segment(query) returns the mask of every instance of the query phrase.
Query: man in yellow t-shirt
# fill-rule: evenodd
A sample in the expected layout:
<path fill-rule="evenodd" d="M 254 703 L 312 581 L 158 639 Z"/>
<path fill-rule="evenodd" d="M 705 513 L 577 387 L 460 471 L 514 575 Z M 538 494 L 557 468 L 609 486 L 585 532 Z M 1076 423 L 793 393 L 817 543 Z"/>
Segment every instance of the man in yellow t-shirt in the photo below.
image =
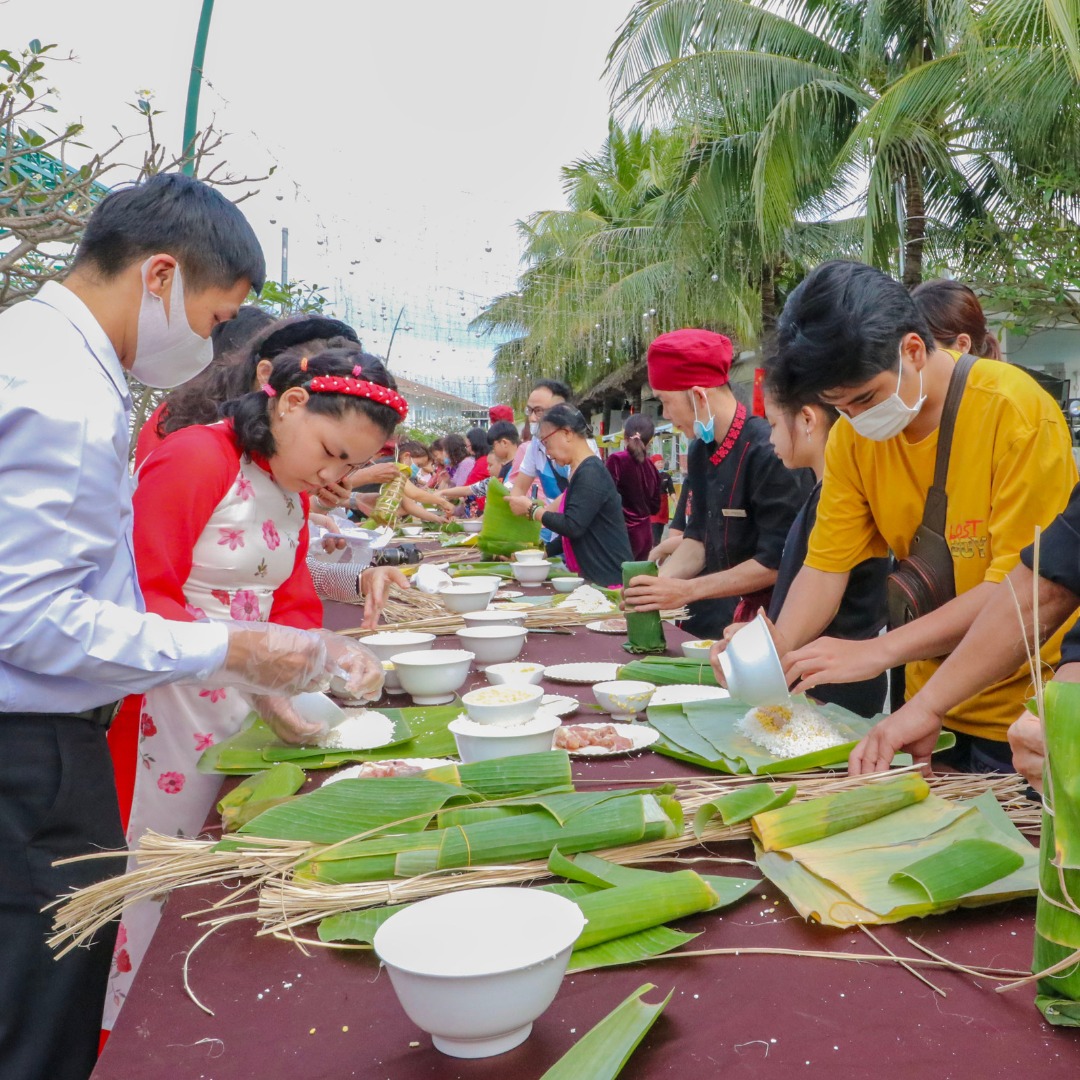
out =
<path fill-rule="evenodd" d="M 890 277 L 861 263 L 833 262 L 817 267 L 791 295 L 778 322 L 775 364 L 778 386 L 809 390 L 840 410 L 849 422 L 836 424 L 829 438 L 821 499 L 804 566 L 793 583 L 776 626 L 786 672 L 800 690 L 811 692 L 816 684 L 861 680 L 904 663 L 909 698 L 928 681 L 1020 558 L 1020 550 L 1065 507 L 1077 478 L 1068 426 L 1059 407 L 1024 371 L 998 361 L 980 360 L 970 369 L 956 420 L 947 479 L 946 537 L 952 554 L 956 597 L 939 609 L 873 640 L 851 641 L 817 637 L 832 618 L 852 568 L 867 558 L 892 552 L 903 559 L 923 515 L 926 495 L 932 482 L 942 410 L 957 356 L 936 346 L 924 320 L 906 290 Z M 1024 666 L 950 710 L 945 723 L 959 735 L 952 765 L 967 769 L 1012 771 L 1006 729 L 1022 712 L 1032 684 Z M 1043 660 L 1054 665 L 1067 624 L 1043 646 Z M 1020 633 L 1020 623 L 1001 627 L 1002 634 Z"/>

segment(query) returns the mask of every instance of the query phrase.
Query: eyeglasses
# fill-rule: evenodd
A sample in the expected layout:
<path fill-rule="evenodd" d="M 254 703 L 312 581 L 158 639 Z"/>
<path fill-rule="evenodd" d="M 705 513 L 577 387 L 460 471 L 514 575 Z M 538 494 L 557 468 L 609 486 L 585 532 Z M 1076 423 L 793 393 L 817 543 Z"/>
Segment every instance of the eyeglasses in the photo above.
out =
<path fill-rule="evenodd" d="M 530 406 L 526 408 L 526 416 L 541 416 L 548 411 L 548 407 L 542 406 Z"/>
<path fill-rule="evenodd" d="M 546 446 L 547 441 L 556 434 L 562 429 L 556 429 L 548 433 L 549 434 L 545 436 L 538 436 L 540 441 L 542 445 Z"/>

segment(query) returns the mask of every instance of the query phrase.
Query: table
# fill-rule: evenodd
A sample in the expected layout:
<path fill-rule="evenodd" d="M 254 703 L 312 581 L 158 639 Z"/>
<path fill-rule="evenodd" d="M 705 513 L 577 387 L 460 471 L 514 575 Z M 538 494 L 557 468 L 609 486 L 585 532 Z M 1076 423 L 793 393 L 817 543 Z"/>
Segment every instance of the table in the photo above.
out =
<path fill-rule="evenodd" d="M 900 967 L 765 955 L 674 959 L 569 976 L 525 1044 L 504 1055 L 476 1062 L 445 1057 L 407 1020 L 373 954 L 315 950 L 307 957 L 289 942 L 254 937 L 253 923 L 235 924 L 213 936 L 190 960 L 190 985 L 217 1016 L 206 1016 L 183 993 L 182 956 L 203 931 L 182 916 L 221 896 L 211 887 L 174 893 L 93 1080 L 250 1080 L 254 1078 L 405 1080 L 436 1078 L 471 1080 L 535 1080 L 576 1040 L 640 984 L 657 984 L 646 1000 L 655 1001 L 674 988 L 672 1001 L 622 1074 L 628 1080 L 706 1077 L 819 1080 L 918 1076 L 933 1080 L 1075 1079 L 1080 1069 L 1080 1034 L 1046 1025 L 1034 1008 L 1031 987 L 1000 996 L 989 982 L 946 971 L 926 970 L 927 977 L 949 994 L 944 1000 Z M 907 936 L 956 961 L 1023 969 L 1029 965 L 1035 902 L 1023 901 L 874 929 L 895 951 L 916 956 Z M 864 934 L 804 924 L 773 886 L 765 883 L 743 902 L 718 913 L 685 919 L 679 927 L 704 932 L 689 948 L 759 947 L 877 953 Z M 531 634 L 521 659 L 548 664 L 572 660 L 625 660 L 620 637 L 578 629 L 572 636 Z M 574 764 L 575 777 L 626 782 L 698 774 L 688 765 L 649 754 Z M 327 604 L 327 625 L 340 628 L 358 623 L 356 608 Z M 748 843 L 726 843 L 693 853 L 748 858 Z M 705 865 L 703 872 L 756 876 L 748 866 Z M 589 689 L 547 683 L 549 690 L 591 698 Z M 436 647 L 454 647 L 451 637 L 436 641 Z M 684 638 L 668 628 L 669 643 Z"/>

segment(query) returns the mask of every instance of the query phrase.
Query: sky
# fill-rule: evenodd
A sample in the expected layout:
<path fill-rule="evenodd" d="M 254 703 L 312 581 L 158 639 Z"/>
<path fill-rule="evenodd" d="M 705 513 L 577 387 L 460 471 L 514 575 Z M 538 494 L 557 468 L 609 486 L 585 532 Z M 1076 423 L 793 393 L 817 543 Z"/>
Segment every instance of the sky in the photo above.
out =
<path fill-rule="evenodd" d="M 492 297 L 515 287 L 521 249 L 513 223 L 537 210 L 563 207 L 559 167 L 600 148 L 606 134 L 610 89 L 602 77 L 605 57 L 632 0 L 546 0 L 542 5 L 490 0 L 356 0 L 216 1 L 211 24 L 200 105 L 200 125 L 212 119 L 228 136 L 221 150 L 232 174 L 257 177 L 276 169 L 241 206 L 258 233 L 272 279 L 281 277 L 281 228 L 289 229 L 289 277 L 324 286 L 334 313 L 351 320 L 368 350 L 385 355 L 397 313 L 405 308 L 390 358 L 392 370 L 469 396 L 488 380 L 492 341 L 468 334 L 467 324 Z M 94 6 L 68 0 L 0 0 L 0 48 L 20 49 L 35 36 L 76 59 L 51 65 L 48 81 L 60 91 L 60 118 L 86 124 L 85 142 L 96 150 L 115 142 L 116 132 L 138 133 L 141 119 L 129 106 L 141 91 L 152 91 L 159 139 L 171 149 L 180 149 L 188 77 L 201 0 L 148 4 L 143 0 L 107 0 Z"/>

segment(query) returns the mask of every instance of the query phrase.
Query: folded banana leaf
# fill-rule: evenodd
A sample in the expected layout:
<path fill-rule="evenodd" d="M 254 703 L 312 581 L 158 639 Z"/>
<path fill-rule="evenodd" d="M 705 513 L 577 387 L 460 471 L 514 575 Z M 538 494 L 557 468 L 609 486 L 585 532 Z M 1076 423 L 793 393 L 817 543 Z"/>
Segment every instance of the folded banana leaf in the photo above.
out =
<path fill-rule="evenodd" d="M 694 835 L 700 838 L 706 825 L 714 816 L 719 815 L 724 825 L 729 826 L 747 821 L 758 814 L 785 806 L 792 801 L 797 791 L 796 785 L 792 785 L 778 792 L 766 784 L 751 784 L 737 789 L 699 807 L 695 814 L 693 825 Z"/>
<path fill-rule="evenodd" d="M 275 760 L 297 761 L 305 770 L 333 768 L 344 764 L 412 757 L 436 758 L 456 754 L 456 743 L 447 725 L 461 713 L 460 705 L 452 704 L 438 707 L 382 708 L 377 709 L 395 723 L 395 732 L 390 744 L 367 750 L 333 750 L 317 747 L 290 747 L 280 742 L 268 726 L 252 711 L 240 732 L 203 752 L 197 766 L 200 773 L 241 775 L 262 771 Z"/>
<path fill-rule="evenodd" d="M 224 832 L 233 831 L 271 807 L 295 795 L 306 780 L 304 771 L 296 765 L 288 762 L 280 762 L 265 771 L 253 775 L 226 794 L 216 805 L 221 816 Z"/>
<path fill-rule="evenodd" d="M 833 704 L 821 704 L 816 706 L 838 730 L 845 741 L 838 746 L 789 758 L 778 758 L 735 730 L 735 724 L 751 707 L 734 699 L 727 698 L 648 707 L 648 722 L 662 734 L 651 748 L 659 753 L 709 769 L 730 774 L 769 775 L 846 765 L 850 752 L 880 718 L 867 719 Z M 954 733 L 942 731 L 936 749 L 944 749 L 956 743 Z M 620 679 L 628 667 L 640 669 L 662 661 L 633 661 L 619 670 Z M 894 757 L 894 765 L 910 764 L 910 755 L 901 754 Z M 796 695 L 791 698 L 795 703 L 809 703 L 804 695 Z"/>
<path fill-rule="evenodd" d="M 507 499 L 508 488 L 496 478 L 491 480 L 487 489 L 482 525 L 476 545 L 488 555 L 509 555 L 520 549 L 537 547 L 540 543 L 540 525 L 527 517 L 515 515 L 509 506 Z"/>
<path fill-rule="evenodd" d="M 667 647 L 659 611 L 637 612 L 627 608 L 625 613 L 629 640 L 622 647 L 632 654 L 661 654 L 667 651 Z M 624 589 L 635 576 L 658 576 L 657 563 L 649 561 L 623 562 L 622 569 L 622 582 Z"/>
<path fill-rule="evenodd" d="M 1036 1006 L 1048 1023 L 1058 1026 L 1080 1027 L 1080 684 L 1053 682 L 1046 684 L 1044 694 L 1044 727 L 1046 743 L 1045 800 L 1039 858 L 1040 884 L 1036 915 L 1033 973 L 1039 974 L 1056 965 L 1063 965 L 1060 971 L 1041 977 L 1036 984 Z"/>
<path fill-rule="evenodd" d="M 683 657 L 662 657 L 658 656 L 628 662 L 620 668 L 617 678 L 623 679 L 648 681 L 658 685 L 690 684 L 695 685 L 720 686 L 710 664 Z"/>
<path fill-rule="evenodd" d="M 919 790 L 910 787 L 899 801 L 890 787 L 903 777 L 841 794 L 850 795 L 869 790 L 878 801 L 879 817 L 864 798 L 850 813 L 833 800 L 828 806 L 814 807 L 826 799 L 807 801 L 768 812 L 762 817 L 792 815 L 795 820 L 794 836 L 809 835 L 815 839 L 767 850 L 755 836 L 757 864 L 805 918 L 836 927 L 891 922 L 943 912 L 961 906 L 980 906 L 1034 893 L 1037 888 L 1037 856 L 1011 822 L 990 791 L 972 800 L 948 801 L 931 794 L 913 801 Z M 808 828 L 817 810 L 817 828 Z"/>

